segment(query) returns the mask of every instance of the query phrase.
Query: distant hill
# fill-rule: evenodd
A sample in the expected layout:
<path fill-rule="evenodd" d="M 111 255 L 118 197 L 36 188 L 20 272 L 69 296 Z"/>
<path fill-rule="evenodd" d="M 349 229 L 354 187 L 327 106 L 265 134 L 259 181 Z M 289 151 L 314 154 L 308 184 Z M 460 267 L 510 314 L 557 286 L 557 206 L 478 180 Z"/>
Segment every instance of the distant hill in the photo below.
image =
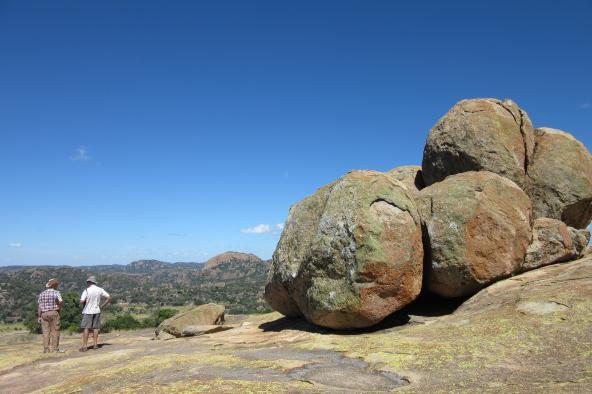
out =
<path fill-rule="evenodd" d="M 210 259 L 206 262 L 205 267 L 207 269 L 211 269 L 221 264 L 232 261 L 240 261 L 246 263 L 261 263 L 262 261 L 260 258 L 253 254 L 248 254 L 237 252 L 225 252 Z"/>
<path fill-rule="evenodd" d="M 63 266 L 24 266 L 0 267 L 0 321 L 22 321 L 49 277 L 58 277 L 61 282 L 60 288 L 62 292 L 81 292 L 84 288 L 86 279 L 91 273 L 96 276 L 100 286 L 104 287 L 118 303 L 145 304 L 149 306 L 199 304 L 210 302 L 224 303 L 229 313 L 253 313 L 270 311 L 262 296 L 270 261 L 264 261 L 254 255 L 236 252 L 226 252 L 203 263 L 180 262 L 172 263 L 155 260 L 138 260 L 126 265 L 104 265 L 77 267 Z"/>

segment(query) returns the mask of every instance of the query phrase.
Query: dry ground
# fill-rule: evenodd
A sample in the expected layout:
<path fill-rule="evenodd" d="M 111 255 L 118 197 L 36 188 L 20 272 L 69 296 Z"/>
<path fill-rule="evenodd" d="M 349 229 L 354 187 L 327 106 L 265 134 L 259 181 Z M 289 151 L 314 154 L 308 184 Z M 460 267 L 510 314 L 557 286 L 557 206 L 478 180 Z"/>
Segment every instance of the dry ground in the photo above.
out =
<path fill-rule="evenodd" d="M 102 335 L 102 349 L 79 354 L 80 337 L 64 335 L 62 343 L 67 352 L 63 354 L 42 355 L 40 337 L 23 333 L 3 333 L 0 338 L 0 393 L 45 392 L 51 393 L 140 392 L 389 392 L 590 392 L 592 385 L 592 257 L 578 261 L 544 268 L 502 281 L 484 290 L 461 305 L 454 313 L 449 313 L 459 304 L 424 298 L 413 307 L 390 318 L 374 330 L 359 332 L 339 332 L 318 329 L 301 320 L 286 319 L 275 313 L 230 318 L 236 329 L 192 338 L 154 341 L 149 330 Z"/>

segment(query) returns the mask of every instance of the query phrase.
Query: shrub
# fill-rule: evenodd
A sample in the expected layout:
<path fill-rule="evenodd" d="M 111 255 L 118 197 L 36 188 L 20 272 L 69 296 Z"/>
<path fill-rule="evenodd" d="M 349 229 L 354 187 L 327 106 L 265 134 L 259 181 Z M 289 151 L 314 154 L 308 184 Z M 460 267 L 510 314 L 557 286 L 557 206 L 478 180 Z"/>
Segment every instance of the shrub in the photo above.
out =
<path fill-rule="evenodd" d="M 61 295 L 63 296 L 64 304 L 60 312 L 60 323 L 62 331 L 77 332 L 81 331 L 80 326 L 82 317 L 81 312 L 82 310 L 79 304 L 79 296 L 75 293 L 66 293 Z M 32 333 L 41 334 L 41 326 L 37 321 L 37 301 L 36 299 L 30 303 L 28 308 L 29 312 L 26 316 L 24 323 L 25 327 Z"/>
<path fill-rule="evenodd" d="M 174 309 L 168 308 L 164 308 L 162 309 L 158 309 L 154 314 L 154 326 L 152 327 L 157 327 L 165 320 L 174 316 L 178 311 Z"/>
<path fill-rule="evenodd" d="M 136 319 L 128 313 L 125 314 L 116 316 L 116 317 L 104 323 L 102 327 L 102 332 L 109 332 L 113 330 L 134 330 L 142 327 L 142 323 Z"/>

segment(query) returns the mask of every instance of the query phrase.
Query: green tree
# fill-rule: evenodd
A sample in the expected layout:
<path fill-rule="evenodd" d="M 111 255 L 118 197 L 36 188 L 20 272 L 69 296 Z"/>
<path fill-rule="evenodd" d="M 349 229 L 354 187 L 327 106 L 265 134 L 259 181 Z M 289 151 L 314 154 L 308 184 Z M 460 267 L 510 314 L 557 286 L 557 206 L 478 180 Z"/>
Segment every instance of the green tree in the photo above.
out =
<path fill-rule="evenodd" d="M 163 321 L 169 318 L 174 316 L 178 311 L 174 309 L 168 308 L 161 308 L 163 309 L 158 309 L 154 314 L 154 327 L 158 327 Z"/>
<path fill-rule="evenodd" d="M 137 329 L 142 327 L 142 324 L 130 314 L 128 313 L 123 315 L 119 315 L 103 324 L 102 329 L 103 332 L 109 332 L 113 330 L 132 330 Z"/>
<path fill-rule="evenodd" d="M 66 293 L 62 295 L 64 304 L 60 311 L 60 322 L 62 331 L 77 332 L 81 331 L 80 326 L 82 317 L 81 314 L 81 307 L 79 304 L 79 299 L 77 293 Z M 35 300 L 29 304 L 28 311 L 24 323 L 27 329 L 32 333 L 41 334 L 41 326 L 37 321 L 37 301 Z"/>

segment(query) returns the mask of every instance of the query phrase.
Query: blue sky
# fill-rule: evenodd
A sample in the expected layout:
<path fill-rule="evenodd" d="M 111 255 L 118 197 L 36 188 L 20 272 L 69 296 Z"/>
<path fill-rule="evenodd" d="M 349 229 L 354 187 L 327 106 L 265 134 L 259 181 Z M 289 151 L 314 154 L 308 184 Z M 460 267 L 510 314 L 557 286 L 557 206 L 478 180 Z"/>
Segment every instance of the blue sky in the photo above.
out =
<path fill-rule="evenodd" d="M 217 2 L 139 1 L 0 1 L 0 177 L 0 265 L 27 264 L 68 264 L 73 265 L 126 263 L 142 257 L 172 261 L 202 261 L 224 250 L 249 251 L 267 259 L 271 256 L 290 205 L 352 169 L 388 170 L 399 165 L 420 163 L 423 145 L 430 127 L 459 99 L 473 97 L 511 97 L 527 111 L 536 126 L 550 126 L 569 131 L 589 147 L 592 143 L 592 3 L 583 1 L 447 1 L 418 1 L 407 4 L 391 1 L 221 1 Z"/>

